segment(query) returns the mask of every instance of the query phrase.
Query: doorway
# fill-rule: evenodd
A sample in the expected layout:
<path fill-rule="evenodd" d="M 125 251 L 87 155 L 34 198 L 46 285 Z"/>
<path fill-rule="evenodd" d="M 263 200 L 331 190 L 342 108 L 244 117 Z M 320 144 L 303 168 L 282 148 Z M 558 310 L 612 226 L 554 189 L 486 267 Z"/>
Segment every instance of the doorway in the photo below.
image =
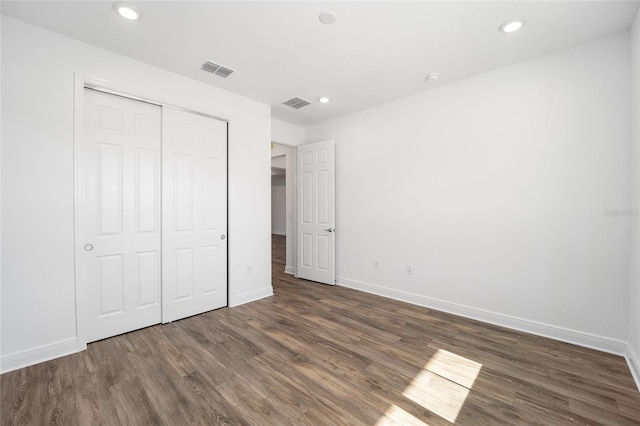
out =
<path fill-rule="evenodd" d="M 284 272 L 286 268 L 286 251 L 287 247 L 286 240 L 287 209 L 286 200 L 287 189 L 286 184 L 286 154 L 271 157 L 271 223 L 272 245 L 272 268 L 276 268 L 278 273 Z"/>
<path fill-rule="evenodd" d="M 271 171 L 272 175 L 271 182 L 271 207 L 272 229 L 272 239 L 273 245 L 277 241 L 281 249 L 277 251 L 272 250 L 272 260 L 276 260 L 273 256 L 275 252 L 283 254 L 282 265 L 284 273 L 295 275 L 295 249 L 296 245 L 295 238 L 295 171 L 296 151 L 295 147 L 277 143 L 271 143 Z"/>

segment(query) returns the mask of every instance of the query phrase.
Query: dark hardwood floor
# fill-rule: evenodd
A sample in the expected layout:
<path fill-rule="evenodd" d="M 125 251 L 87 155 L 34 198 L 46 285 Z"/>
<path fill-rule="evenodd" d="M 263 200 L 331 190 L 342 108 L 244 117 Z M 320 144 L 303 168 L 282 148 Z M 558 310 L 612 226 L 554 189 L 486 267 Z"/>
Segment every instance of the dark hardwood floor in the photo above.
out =
<path fill-rule="evenodd" d="M 276 296 L 230 309 L 221 309 L 165 325 L 158 325 L 91 344 L 86 351 L 0 376 L 1 425 L 89 425 L 204 424 L 283 425 L 292 424 L 327 425 L 425 424 L 432 425 L 560 425 L 567 424 L 640 425 L 640 397 L 623 358 L 339 287 L 331 287 L 303 281 L 284 274 L 284 237 L 273 237 L 273 283 Z"/>

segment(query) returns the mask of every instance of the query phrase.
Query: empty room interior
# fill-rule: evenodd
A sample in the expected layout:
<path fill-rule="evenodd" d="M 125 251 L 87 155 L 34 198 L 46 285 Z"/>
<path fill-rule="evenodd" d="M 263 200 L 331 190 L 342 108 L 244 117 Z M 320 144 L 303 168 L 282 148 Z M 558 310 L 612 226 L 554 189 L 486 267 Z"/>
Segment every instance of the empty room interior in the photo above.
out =
<path fill-rule="evenodd" d="M 640 425 L 640 1 L 0 1 L 0 425 L 191 425 Z"/>

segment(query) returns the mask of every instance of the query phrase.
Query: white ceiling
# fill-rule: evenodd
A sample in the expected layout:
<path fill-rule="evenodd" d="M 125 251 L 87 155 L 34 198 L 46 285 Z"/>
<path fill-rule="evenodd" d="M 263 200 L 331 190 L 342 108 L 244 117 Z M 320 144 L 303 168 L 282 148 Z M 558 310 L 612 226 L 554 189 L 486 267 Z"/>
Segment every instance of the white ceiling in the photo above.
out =
<path fill-rule="evenodd" d="M 113 12 L 111 1 L 2 1 L 1 13 L 271 105 L 273 118 L 303 126 L 310 125 L 481 73 L 628 29 L 638 6 L 638 1 L 475 1 L 428 1 L 427 2 L 373 1 L 336 2 L 296 1 L 221 2 L 157 1 L 132 2 L 144 15 L 139 22 L 126 21 Z M 206 59 L 237 70 L 228 78 L 224 79 L 202 71 L 200 67 Z M 521 31 L 510 34 L 499 33 L 498 26 L 505 20 L 524 16 L 528 22 Z M 314 103 L 297 111 L 280 104 L 296 95 Z M 336 22 L 330 26 L 319 22 L 319 12 L 331 10 L 337 14 Z M 442 76 L 437 83 L 425 83 L 424 76 L 436 71 Z M 323 94 L 332 97 L 329 104 L 319 104 L 316 99 Z"/>

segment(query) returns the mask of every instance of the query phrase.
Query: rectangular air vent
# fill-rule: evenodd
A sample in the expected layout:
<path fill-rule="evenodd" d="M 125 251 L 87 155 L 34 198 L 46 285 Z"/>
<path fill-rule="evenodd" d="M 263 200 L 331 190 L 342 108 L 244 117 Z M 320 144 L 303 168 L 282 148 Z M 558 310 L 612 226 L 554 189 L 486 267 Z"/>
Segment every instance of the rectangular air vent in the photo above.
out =
<path fill-rule="evenodd" d="M 289 106 L 293 108 L 298 109 L 311 104 L 312 103 L 304 99 L 297 97 L 295 97 L 285 102 L 282 104 Z"/>
<path fill-rule="evenodd" d="M 230 74 L 234 72 L 234 70 L 212 62 L 208 61 L 202 65 L 202 70 L 212 73 L 223 78 L 227 78 Z"/>

